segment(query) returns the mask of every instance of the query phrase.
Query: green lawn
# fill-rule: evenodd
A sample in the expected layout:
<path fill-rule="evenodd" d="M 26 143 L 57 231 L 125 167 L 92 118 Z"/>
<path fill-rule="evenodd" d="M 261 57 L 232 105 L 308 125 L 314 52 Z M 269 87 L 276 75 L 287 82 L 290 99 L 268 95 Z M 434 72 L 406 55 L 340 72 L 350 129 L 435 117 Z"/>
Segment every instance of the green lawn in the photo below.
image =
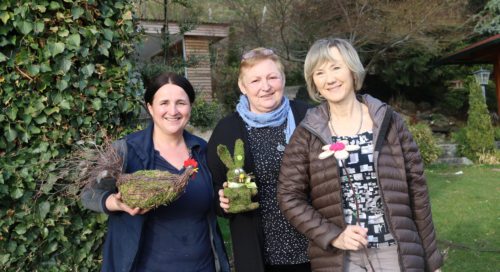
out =
<path fill-rule="evenodd" d="M 428 168 L 426 172 L 431 199 L 434 222 L 436 226 L 440 250 L 445 252 L 446 256 L 443 271 L 500 271 L 500 166 L 461 166 L 457 167 L 443 166 L 434 166 Z"/>
<path fill-rule="evenodd" d="M 474 272 L 479 271 L 500 271 L 500 166 L 462 166 L 458 167 L 442 166 L 433 166 L 427 168 L 426 172 L 431 199 L 434 222 L 436 226 L 440 250 L 445 252 L 446 257 L 443 272 L 468 271 Z M 220 219 L 222 231 L 226 242 L 226 246 L 231 247 L 227 220 Z M 461 170 L 463 174 L 455 174 Z"/>

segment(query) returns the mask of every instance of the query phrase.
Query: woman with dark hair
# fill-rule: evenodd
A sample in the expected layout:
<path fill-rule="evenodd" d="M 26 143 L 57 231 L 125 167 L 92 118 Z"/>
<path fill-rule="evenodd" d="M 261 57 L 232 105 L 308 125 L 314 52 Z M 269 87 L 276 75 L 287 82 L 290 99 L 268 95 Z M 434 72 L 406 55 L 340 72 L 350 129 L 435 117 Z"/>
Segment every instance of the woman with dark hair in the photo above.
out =
<path fill-rule="evenodd" d="M 190 158 L 198 161 L 198 171 L 194 178 L 187 185 L 184 193 L 176 200 L 168 205 L 149 210 L 126 206 L 114 183 L 97 182 L 91 187 L 85 188 L 82 193 L 82 203 L 86 208 L 108 214 L 108 230 L 104 246 L 102 271 L 230 271 L 212 204 L 214 197 L 211 178 L 206 162 L 206 142 L 200 138 L 189 133 L 185 129 L 190 117 L 192 105 L 195 99 L 194 89 L 187 79 L 174 73 L 166 73 L 155 78 L 145 92 L 144 99 L 152 119 L 151 124 L 145 129 L 128 135 L 114 144 L 118 152 L 124 158 L 123 173 L 131 173 L 141 170 L 160 170 L 181 175 L 185 169 L 183 162 Z"/>

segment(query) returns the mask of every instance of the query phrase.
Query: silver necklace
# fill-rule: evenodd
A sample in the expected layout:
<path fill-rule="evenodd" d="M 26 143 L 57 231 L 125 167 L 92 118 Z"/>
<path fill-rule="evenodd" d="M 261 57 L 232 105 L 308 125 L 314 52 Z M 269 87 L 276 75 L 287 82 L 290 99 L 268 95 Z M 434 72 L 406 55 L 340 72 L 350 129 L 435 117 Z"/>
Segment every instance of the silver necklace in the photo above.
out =
<path fill-rule="evenodd" d="M 362 127 L 363 121 L 363 112 L 362 108 L 361 103 L 357 102 L 359 103 L 360 113 L 360 123 L 358 128 L 355 134 L 359 134 L 360 131 Z M 329 119 L 328 124 L 334 135 L 334 136 L 338 136 L 338 135 L 335 130 L 333 126 L 333 124 L 331 116 L 330 117 L 331 113 L 329 109 Z"/>

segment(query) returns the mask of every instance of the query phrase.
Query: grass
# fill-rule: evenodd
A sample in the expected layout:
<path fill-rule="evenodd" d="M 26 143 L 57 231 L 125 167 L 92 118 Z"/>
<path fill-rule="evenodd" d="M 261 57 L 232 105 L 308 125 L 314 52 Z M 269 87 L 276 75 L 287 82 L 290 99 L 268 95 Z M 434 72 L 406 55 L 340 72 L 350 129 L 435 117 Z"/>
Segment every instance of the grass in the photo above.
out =
<path fill-rule="evenodd" d="M 500 222 L 500 166 L 434 166 L 428 168 L 426 172 L 431 200 L 434 223 L 437 231 L 439 249 L 445 253 L 445 264 L 442 271 L 500 271 L 500 236 L 499 232 Z"/>
<path fill-rule="evenodd" d="M 445 253 L 445 264 L 441 271 L 446 272 L 491 271 L 500 272 L 500 166 L 460 166 L 458 167 L 438 165 L 425 169 L 430 193 L 434 223 L 437 231 L 439 249 Z M 231 251 L 231 244 L 227 219 L 219 219 L 225 243 L 229 254 Z"/>

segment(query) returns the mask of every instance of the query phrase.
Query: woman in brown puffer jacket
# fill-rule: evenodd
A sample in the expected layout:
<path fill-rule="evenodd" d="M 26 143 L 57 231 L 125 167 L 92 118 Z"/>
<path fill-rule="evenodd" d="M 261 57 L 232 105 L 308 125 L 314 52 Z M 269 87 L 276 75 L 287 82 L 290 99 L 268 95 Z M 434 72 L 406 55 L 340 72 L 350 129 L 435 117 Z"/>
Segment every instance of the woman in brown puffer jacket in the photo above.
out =
<path fill-rule="evenodd" d="M 301 124 L 297 127 L 285 151 L 280 172 L 278 188 L 278 199 L 281 210 L 289 221 L 310 240 L 308 250 L 313 271 L 438 271 L 442 264 L 442 257 L 436 246 L 436 236 L 432 220 L 430 203 L 423 168 L 423 163 L 417 146 L 401 117 L 382 102 L 368 95 L 357 96 L 355 91 L 361 88 L 365 73 L 356 51 L 347 41 L 340 39 L 324 39 L 316 42 L 309 51 L 305 61 L 304 72 L 310 97 L 323 103 L 309 110 Z"/>

